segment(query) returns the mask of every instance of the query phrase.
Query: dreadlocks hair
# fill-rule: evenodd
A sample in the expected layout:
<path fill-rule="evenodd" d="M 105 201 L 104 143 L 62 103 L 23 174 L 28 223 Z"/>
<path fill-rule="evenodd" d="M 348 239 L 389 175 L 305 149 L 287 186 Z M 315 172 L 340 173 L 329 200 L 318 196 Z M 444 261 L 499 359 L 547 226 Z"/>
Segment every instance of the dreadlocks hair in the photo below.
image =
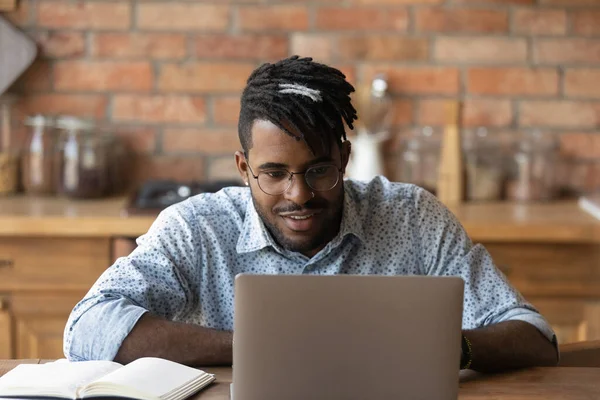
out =
<path fill-rule="evenodd" d="M 258 119 L 268 120 L 297 140 L 304 140 L 314 155 L 318 146 L 329 154 L 332 138 L 339 146 L 346 137 L 344 123 L 353 130 L 353 121 L 357 119 L 357 113 L 351 102 L 350 94 L 355 90 L 340 70 L 315 62 L 309 57 L 301 58 L 296 55 L 271 64 L 267 62 L 254 70 L 247 80 L 247 85 L 242 94 L 238 132 L 241 145 L 246 155 L 252 146 L 252 136 L 251 132 L 254 121 Z"/>

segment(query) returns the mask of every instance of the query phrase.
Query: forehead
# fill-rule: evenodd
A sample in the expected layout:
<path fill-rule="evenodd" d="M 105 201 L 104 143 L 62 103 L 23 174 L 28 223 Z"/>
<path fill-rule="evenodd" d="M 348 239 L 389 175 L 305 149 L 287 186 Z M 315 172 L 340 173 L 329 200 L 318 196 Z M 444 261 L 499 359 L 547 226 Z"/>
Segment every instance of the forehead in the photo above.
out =
<path fill-rule="evenodd" d="M 250 158 L 260 162 L 278 162 L 290 165 L 309 162 L 310 160 L 330 154 L 317 146 L 318 153 L 313 154 L 309 147 L 303 139 L 298 137 L 292 137 L 270 121 L 264 120 L 256 120 L 253 125 L 252 130 L 252 146 L 249 150 L 249 154 Z"/>

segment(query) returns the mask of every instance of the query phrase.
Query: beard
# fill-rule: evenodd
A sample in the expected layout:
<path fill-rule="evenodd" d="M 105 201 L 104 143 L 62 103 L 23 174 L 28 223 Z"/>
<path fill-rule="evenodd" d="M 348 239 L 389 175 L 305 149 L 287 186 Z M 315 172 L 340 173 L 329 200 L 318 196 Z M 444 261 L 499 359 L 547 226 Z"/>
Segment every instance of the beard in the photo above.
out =
<path fill-rule="evenodd" d="M 302 253 L 309 252 L 318 248 L 322 248 L 337 235 L 340 227 L 343 206 L 344 190 L 342 189 L 337 197 L 334 201 L 329 201 L 323 198 L 317 198 L 313 199 L 301 206 L 291 202 L 276 205 L 270 210 L 265 210 L 257 202 L 252 194 L 252 198 L 255 209 L 259 215 L 265 226 L 275 241 L 283 248 L 290 251 Z M 323 210 L 319 215 L 320 220 L 321 219 L 319 228 L 317 232 L 310 236 L 302 237 L 292 237 L 285 234 L 279 224 L 284 225 L 278 213 L 317 209 Z"/>

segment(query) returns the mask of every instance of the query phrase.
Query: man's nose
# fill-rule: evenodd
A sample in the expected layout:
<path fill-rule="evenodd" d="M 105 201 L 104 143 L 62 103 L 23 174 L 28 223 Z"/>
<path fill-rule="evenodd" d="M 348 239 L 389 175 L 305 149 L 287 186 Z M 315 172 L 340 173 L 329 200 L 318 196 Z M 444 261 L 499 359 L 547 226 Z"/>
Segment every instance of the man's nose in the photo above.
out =
<path fill-rule="evenodd" d="M 304 204 L 313 198 L 313 191 L 307 184 L 303 174 L 294 174 L 292 178 L 292 182 L 290 187 L 285 193 L 285 198 L 297 204 Z"/>

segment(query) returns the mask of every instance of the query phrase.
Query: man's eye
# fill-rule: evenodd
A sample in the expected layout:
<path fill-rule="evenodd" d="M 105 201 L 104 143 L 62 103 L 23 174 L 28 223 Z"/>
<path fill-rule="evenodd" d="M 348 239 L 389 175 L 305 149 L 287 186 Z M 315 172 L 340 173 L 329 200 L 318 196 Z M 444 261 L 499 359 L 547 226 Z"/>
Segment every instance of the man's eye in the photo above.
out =
<path fill-rule="evenodd" d="M 329 169 L 327 166 L 323 166 L 325 167 L 316 167 L 311 170 L 313 173 L 317 175 L 321 175 L 327 173 Z"/>
<path fill-rule="evenodd" d="M 277 179 L 278 178 L 282 178 L 288 175 L 287 174 L 285 171 L 267 171 L 269 172 L 265 172 L 269 177 Z"/>

